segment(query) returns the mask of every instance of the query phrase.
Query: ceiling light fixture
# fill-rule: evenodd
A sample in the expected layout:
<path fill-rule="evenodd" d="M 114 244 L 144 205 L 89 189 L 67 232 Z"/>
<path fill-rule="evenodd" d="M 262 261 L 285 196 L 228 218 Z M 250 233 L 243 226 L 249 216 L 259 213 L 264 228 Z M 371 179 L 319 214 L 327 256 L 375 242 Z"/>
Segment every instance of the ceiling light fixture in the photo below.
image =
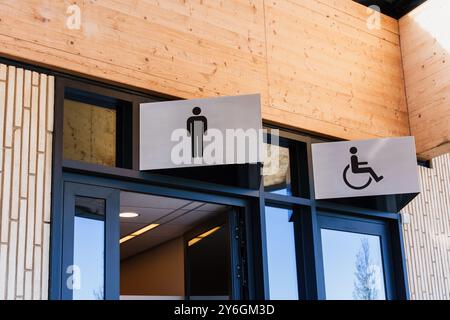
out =
<path fill-rule="evenodd" d="M 119 242 L 122 243 L 127 241 L 133 238 L 134 238 L 134 236 L 128 235 L 129 236 L 124 236 L 126 237 L 121 238 Z"/>
<path fill-rule="evenodd" d="M 139 216 L 139 214 L 135 212 L 123 212 L 118 215 L 122 218 L 134 218 Z"/>
<path fill-rule="evenodd" d="M 121 244 L 133 238 L 142 234 L 155 228 L 159 226 L 161 224 L 157 224 L 153 223 L 146 226 L 120 239 L 120 244 Z"/>
<path fill-rule="evenodd" d="M 221 226 L 217 226 L 203 233 L 192 239 L 188 241 L 188 246 L 191 246 L 205 238 L 215 232 L 221 228 Z"/>

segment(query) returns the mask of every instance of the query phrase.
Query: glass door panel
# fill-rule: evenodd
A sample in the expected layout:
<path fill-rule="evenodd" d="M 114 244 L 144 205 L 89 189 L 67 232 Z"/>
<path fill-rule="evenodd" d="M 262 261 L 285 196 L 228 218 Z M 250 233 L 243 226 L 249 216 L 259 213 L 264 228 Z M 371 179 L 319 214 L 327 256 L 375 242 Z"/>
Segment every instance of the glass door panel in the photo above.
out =
<path fill-rule="evenodd" d="M 293 211 L 287 209 L 265 206 L 265 213 L 266 235 L 267 251 L 268 271 L 269 291 L 270 299 L 275 300 L 295 300 L 299 299 L 298 290 L 296 257 L 294 225 L 290 218 Z"/>
<path fill-rule="evenodd" d="M 323 285 L 326 299 L 331 300 L 379 300 L 394 299 L 392 280 L 392 262 L 389 243 L 389 229 L 387 224 L 381 220 L 361 219 L 347 216 L 328 214 L 319 214 L 318 219 L 319 224 L 323 271 Z"/>
<path fill-rule="evenodd" d="M 104 250 L 105 236 L 105 199 L 98 199 L 89 197 L 75 196 L 75 203 L 74 234 L 74 247 L 73 260 L 74 266 L 77 266 L 80 276 L 78 280 L 78 284 L 73 291 L 73 300 L 104 300 L 104 266 L 105 254 Z"/>
<path fill-rule="evenodd" d="M 378 236 L 326 229 L 321 229 L 322 248 L 326 295 L 327 299 L 336 300 L 382 300 L 386 299 L 380 237 Z"/>
<path fill-rule="evenodd" d="M 119 236 L 118 228 L 119 208 L 119 194 L 117 190 L 108 188 L 72 183 L 65 183 L 64 207 L 63 246 L 63 273 L 62 289 L 63 299 L 86 300 L 93 300 L 114 299 L 118 298 L 119 266 L 118 252 Z"/>

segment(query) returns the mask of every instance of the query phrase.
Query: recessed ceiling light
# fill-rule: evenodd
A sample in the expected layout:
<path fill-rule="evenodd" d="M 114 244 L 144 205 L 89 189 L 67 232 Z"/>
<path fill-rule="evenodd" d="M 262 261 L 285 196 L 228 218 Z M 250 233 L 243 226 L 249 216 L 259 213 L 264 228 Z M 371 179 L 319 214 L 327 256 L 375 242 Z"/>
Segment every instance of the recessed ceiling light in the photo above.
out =
<path fill-rule="evenodd" d="M 122 218 L 134 218 L 138 216 L 139 216 L 139 214 L 135 212 L 123 212 L 118 215 Z"/>

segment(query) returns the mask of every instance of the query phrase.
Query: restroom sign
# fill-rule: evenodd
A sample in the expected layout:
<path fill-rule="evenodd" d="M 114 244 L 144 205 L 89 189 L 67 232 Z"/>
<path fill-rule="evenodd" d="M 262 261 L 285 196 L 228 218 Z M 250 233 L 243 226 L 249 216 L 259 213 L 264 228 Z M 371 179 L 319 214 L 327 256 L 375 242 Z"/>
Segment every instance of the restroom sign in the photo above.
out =
<path fill-rule="evenodd" d="M 412 194 L 420 192 L 415 146 L 414 137 L 401 137 L 395 138 L 374 139 L 361 141 L 350 141 L 312 144 L 312 150 L 314 183 L 316 199 L 325 199 L 397 194 Z"/>
<path fill-rule="evenodd" d="M 140 105 L 140 170 L 164 169 L 186 167 L 251 163 L 257 163 L 262 161 L 262 154 L 263 138 L 260 99 L 260 94 L 200 99 L 144 103 Z"/>

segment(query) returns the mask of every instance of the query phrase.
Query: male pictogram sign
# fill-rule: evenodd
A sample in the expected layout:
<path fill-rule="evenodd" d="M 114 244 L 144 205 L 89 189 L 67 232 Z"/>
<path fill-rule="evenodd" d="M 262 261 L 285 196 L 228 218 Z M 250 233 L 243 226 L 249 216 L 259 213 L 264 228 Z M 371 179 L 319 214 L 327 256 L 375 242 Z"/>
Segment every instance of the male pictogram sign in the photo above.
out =
<path fill-rule="evenodd" d="M 191 138 L 191 146 L 192 158 L 203 157 L 204 135 L 206 134 L 208 126 L 207 125 L 207 118 L 199 113 L 201 113 L 201 108 L 195 106 L 192 111 L 193 115 L 187 119 L 187 130 Z"/>

